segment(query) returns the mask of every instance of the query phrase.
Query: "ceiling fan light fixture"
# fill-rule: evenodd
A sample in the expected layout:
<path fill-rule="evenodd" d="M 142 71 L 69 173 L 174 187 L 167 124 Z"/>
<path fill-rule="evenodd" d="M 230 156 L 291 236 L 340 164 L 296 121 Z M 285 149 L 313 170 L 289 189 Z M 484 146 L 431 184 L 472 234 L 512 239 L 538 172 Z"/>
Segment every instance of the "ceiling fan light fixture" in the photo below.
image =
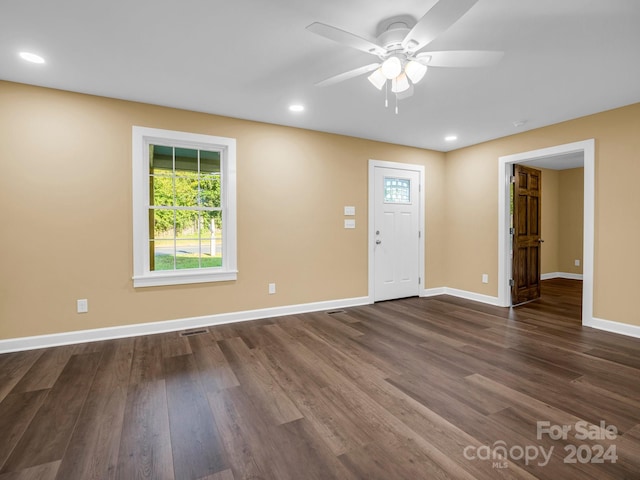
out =
<path fill-rule="evenodd" d="M 411 60 L 406 64 L 405 69 L 405 73 L 414 84 L 416 84 L 423 78 L 427 71 L 427 66 L 415 60 Z"/>
<path fill-rule="evenodd" d="M 384 61 L 380 69 L 382 73 L 387 79 L 391 80 L 397 77 L 402 71 L 402 63 L 399 58 L 395 56 L 391 56 Z"/>
<path fill-rule="evenodd" d="M 381 90 L 385 84 L 387 80 L 387 79 L 383 73 L 381 68 L 377 68 L 368 78 L 368 80 L 379 90 Z"/>
<path fill-rule="evenodd" d="M 392 80 L 392 89 L 391 89 L 393 93 L 402 93 L 410 88 L 410 84 L 406 74 L 403 73 L 398 76 Z"/>

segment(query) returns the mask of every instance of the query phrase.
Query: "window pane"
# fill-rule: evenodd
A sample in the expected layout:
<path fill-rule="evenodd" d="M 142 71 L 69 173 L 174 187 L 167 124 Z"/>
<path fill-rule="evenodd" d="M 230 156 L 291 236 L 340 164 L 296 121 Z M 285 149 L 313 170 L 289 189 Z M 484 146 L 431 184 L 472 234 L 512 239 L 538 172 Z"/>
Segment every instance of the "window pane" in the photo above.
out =
<path fill-rule="evenodd" d="M 198 239 L 176 240 L 176 269 L 185 269 L 200 268 Z"/>
<path fill-rule="evenodd" d="M 190 211 L 176 211 L 177 224 L 176 235 L 176 269 L 195 268 L 200 268 L 200 245 L 199 240 L 200 234 L 199 217 L 198 212 Z"/>
<path fill-rule="evenodd" d="M 153 235 L 150 239 L 151 270 L 173 270 L 175 253 L 174 248 L 174 232 L 175 212 L 170 210 L 158 210 L 152 209 L 150 212 L 150 224 Z"/>
<path fill-rule="evenodd" d="M 397 178 L 391 177 L 384 177 L 384 203 L 403 203 L 405 204 L 410 203 L 411 196 L 410 195 L 410 179 Z"/>
<path fill-rule="evenodd" d="M 153 259 L 151 271 L 174 270 L 174 265 L 175 257 L 174 253 L 173 240 L 168 241 L 166 240 L 150 240 L 150 253 L 153 257 Z"/>
<path fill-rule="evenodd" d="M 219 174 L 221 171 L 220 163 L 221 161 L 220 152 L 216 152 L 200 150 L 200 172 L 204 174 Z"/>
<path fill-rule="evenodd" d="M 221 207 L 221 178 L 219 174 L 212 175 L 202 175 L 200 178 L 200 194 L 199 196 L 200 206 L 217 208 Z"/>
<path fill-rule="evenodd" d="M 175 212 L 171 210 L 159 210 L 151 209 L 150 214 L 151 229 L 153 232 L 153 239 L 157 240 L 160 239 L 173 239 L 174 233 Z"/>
<path fill-rule="evenodd" d="M 151 174 L 157 174 L 160 169 L 166 172 L 171 173 L 173 169 L 173 147 L 154 145 L 149 145 L 150 162 L 149 169 Z"/>
<path fill-rule="evenodd" d="M 150 187 L 152 191 L 151 205 L 164 206 L 173 206 L 174 202 L 173 183 L 173 177 L 152 176 L 150 179 Z"/>
<path fill-rule="evenodd" d="M 197 175 L 191 174 L 190 176 L 184 177 L 175 177 L 175 202 L 176 206 L 197 206 L 198 196 L 198 180 Z"/>
<path fill-rule="evenodd" d="M 198 170 L 198 150 L 194 149 L 180 148 L 175 148 L 175 165 L 176 175 L 182 175 L 186 172 L 189 172 L 197 174 Z"/>

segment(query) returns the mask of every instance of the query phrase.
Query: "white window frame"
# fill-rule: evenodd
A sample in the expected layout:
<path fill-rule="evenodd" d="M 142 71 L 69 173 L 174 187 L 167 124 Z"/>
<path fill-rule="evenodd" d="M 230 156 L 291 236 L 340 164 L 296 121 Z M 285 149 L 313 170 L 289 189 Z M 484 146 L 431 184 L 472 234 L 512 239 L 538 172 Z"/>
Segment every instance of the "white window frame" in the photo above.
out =
<path fill-rule="evenodd" d="M 132 126 L 133 212 L 133 264 L 134 268 L 133 281 L 134 287 L 143 287 L 237 280 L 237 239 L 236 170 L 236 139 L 184 132 Z M 222 220 L 222 267 L 154 271 L 150 271 L 149 232 L 149 144 L 221 151 L 222 186 L 221 190 Z"/>

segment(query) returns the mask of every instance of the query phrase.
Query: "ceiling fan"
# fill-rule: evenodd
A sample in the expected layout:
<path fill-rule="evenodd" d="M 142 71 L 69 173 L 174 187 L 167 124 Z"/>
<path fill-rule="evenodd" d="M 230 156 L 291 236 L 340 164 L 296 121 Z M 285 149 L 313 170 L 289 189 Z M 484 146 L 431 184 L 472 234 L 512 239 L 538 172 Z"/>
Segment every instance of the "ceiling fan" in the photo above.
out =
<path fill-rule="evenodd" d="M 379 90 L 391 83 L 391 90 L 398 100 L 413 95 L 413 85 L 417 84 L 426 74 L 428 67 L 479 67 L 495 65 L 501 58 L 504 52 L 492 51 L 420 51 L 439 35 L 450 27 L 476 4 L 478 0 L 440 0 L 417 22 L 410 16 L 394 17 L 380 23 L 376 39 L 365 38 L 332 26 L 317 22 L 305 27 L 311 32 L 342 44 L 378 57 L 379 61 L 333 76 L 317 83 L 316 86 L 329 86 L 371 72 L 368 79 Z M 389 105 L 386 98 L 385 105 Z"/>

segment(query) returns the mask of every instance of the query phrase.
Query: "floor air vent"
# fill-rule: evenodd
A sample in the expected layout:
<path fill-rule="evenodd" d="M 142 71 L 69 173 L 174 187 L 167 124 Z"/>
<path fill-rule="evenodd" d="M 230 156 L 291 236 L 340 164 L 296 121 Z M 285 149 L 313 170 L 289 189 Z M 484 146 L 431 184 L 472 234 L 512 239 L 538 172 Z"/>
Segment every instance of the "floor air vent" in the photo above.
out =
<path fill-rule="evenodd" d="M 341 309 L 339 310 L 334 310 L 325 312 L 329 315 L 339 314 L 342 313 L 346 313 L 346 311 Z"/>
<path fill-rule="evenodd" d="M 202 328 L 202 329 L 191 330 L 182 332 L 180 334 L 181 337 L 185 337 L 203 334 L 210 332 L 206 328 Z"/>

